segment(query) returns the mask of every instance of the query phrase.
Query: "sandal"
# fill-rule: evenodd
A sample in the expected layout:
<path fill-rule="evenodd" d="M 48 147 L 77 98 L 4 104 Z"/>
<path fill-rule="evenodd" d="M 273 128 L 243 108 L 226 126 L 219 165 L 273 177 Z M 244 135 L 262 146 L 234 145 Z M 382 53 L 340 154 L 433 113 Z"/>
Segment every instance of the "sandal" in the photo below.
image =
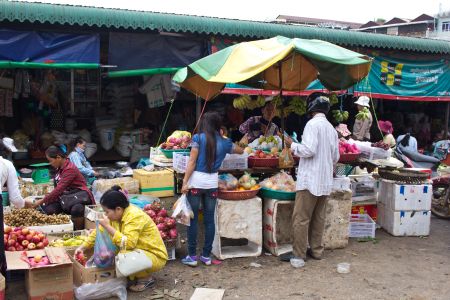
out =
<path fill-rule="evenodd" d="M 129 287 L 129 290 L 133 292 L 142 292 L 154 286 L 156 282 L 156 279 L 152 278 L 150 278 L 152 279 L 140 281 L 142 280 L 137 280 L 135 284 Z M 139 288 L 136 287 L 139 285 L 143 286 Z"/>

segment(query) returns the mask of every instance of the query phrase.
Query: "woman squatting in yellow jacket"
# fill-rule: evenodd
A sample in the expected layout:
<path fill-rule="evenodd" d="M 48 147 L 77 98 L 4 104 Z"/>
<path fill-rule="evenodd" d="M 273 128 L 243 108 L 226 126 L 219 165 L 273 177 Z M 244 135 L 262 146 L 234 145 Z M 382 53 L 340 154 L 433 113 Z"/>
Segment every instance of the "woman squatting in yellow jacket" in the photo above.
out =
<path fill-rule="evenodd" d="M 136 292 L 141 292 L 153 286 L 156 282 L 151 274 L 161 270 L 165 265 L 168 259 L 167 251 L 156 225 L 148 215 L 136 206 L 130 204 L 127 197 L 118 186 L 114 186 L 101 197 L 100 203 L 105 213 L 105 217 L 98 222 L 101 224 L 100 230 L 106 230 L 110 235 L 113 243 L 120 249 L 122 237 L 126 236 L 126 248 L 125 252 L 133 251 L 138 249 L 143 251 L 150 259 L 152 263 L 152 268 L 129 276 L 129 290 Z M 95 242 L 96 232 L 93 231 L 86 242 L 76 250 L 76 254 L 84 251 L 93 247 Z"/>

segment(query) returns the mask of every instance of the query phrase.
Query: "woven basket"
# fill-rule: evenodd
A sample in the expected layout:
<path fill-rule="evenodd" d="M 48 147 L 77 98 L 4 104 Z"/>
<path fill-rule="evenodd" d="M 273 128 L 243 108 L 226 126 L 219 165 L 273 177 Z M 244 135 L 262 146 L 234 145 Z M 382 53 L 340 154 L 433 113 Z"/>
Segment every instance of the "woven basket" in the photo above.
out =
<path fill-rule="evenodd" d="M 273 167 L 278 167 L 279 162 L 279 158 L 257 158 L 250 156 L 248 159 L 248 166 L 249 168 L 258 167 L 268 168 Z"/>
<path fill-rule="evenodd" d="M 410 184 L 422 184 L 427 182 L 429 177 L 429 174 L 424 172 L 408 170 L 409 169 L 392 170 L 380 169 L 379 168 L 378 173 L 381 178 L 398 182 Z"/>
<path fill-rule="evenodd" d="M 218 194 L 218 198 L 220 199 L 227 200 L 245 200 L 254 198 L 258 193 L 260 189 L 255 189 L 255 190 L 235 191 L 233 191 L 219 190 Z"/>

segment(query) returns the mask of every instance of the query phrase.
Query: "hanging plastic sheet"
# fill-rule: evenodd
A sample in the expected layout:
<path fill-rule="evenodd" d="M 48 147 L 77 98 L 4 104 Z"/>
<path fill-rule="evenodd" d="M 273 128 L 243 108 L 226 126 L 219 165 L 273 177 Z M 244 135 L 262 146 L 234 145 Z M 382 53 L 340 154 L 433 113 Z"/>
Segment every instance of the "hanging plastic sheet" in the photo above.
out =
<path fill-rule="evenodd" d="M 48 32 L 20 31 L 5 29 L 0 29 L 0 61 L 24 62 L 31 63 L 94 63 L 98 64 L 100 60 L 100 42 L 99 35 L 95 34 L 71 34 Z"/>
<path fill-rule="evenodd" d="M 168 36 L 156 34 L 124 33 L 118 33 L 112 32 L 109 38 L 109 46 L 108 63 L 112 65 L 117 65 L 114 71 L 143 69 L 179 67 L 185 66 L 206 55 L 206 48 L 205 42 L 191 38 Z"/>

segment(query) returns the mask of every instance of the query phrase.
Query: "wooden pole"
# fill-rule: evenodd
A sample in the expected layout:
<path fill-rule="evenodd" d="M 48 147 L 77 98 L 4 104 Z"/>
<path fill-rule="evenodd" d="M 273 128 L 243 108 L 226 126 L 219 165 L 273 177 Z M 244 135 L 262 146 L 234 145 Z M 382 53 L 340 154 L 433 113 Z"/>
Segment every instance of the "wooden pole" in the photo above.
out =
<path fill-rule="evenodd" d="M 444 132 L 444 140 L 447 140 L 448 138 L 448 128 L 449 120 L 450 106 L 450 102 L 447 102 L 446 110 L 445 115 Z"/>
<path fill-rule="evenodd" d="M 281 101 L 281 127 L 282 133 L 281 131 L 282 137 L 282 148 L 284 149 L 285 144 L 285 139 L 284 135 L 285 129 L 285 124 L 284 105 L 284 101 L 282 93 L 282 62 L 278 62 L 279 82 L 279 93 Z"/>

